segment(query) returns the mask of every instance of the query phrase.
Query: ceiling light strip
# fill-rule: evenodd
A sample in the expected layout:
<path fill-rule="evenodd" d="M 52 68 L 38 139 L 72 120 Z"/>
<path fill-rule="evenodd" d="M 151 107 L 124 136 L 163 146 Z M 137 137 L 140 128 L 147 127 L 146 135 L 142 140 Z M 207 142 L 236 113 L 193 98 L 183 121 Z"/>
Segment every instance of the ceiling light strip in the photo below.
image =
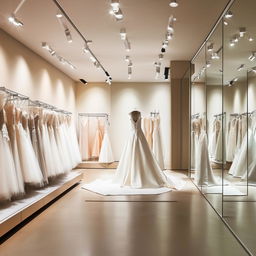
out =
<path fill-rule="evenodd" d="M 69 22 L 71 25 L 79 35 L 81 37 L 85 44 L 87 44 L 88 40 L 86 40 L 86 39 L 76 26 L 62 7 L 57 0 L 52 0 L 62 13 Z M 99 63 L 99 67 L 104 71 L 105 75 L 109 78 L 111 78 L 112 79 L 107 79 L 109 80 L 113 80 L 109 74 L 97 58 L 91 50 L 91 49 L 88 48 L 88 51 L 95 60 Z"/>

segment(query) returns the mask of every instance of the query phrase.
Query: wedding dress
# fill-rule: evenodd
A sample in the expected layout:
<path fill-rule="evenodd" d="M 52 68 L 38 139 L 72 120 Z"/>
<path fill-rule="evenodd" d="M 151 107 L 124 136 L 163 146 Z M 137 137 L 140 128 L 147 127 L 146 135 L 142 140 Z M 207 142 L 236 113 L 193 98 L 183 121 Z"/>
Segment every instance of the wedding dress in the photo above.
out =
<path fill-rule="evenodd" d="M 237 140 L 237 130 L 238 122 L 237 118 L 234 118 L 230 121 L 229 126 L 229 130 L 227 138 L 227 153 L 226 160 L 230 162 L 232 162 L 234 158 L 236 150 Z"/>
<path fill-rule="evenodd" d="M 104 134 L 101 148 L 99 158 L 99 162 L 102 163 L 109 163 L 114 162 L 114 159 L 111 144 L 108 131 L 108 124 L 106 120 L 105 125 Z"/>
<path fill-rule="evenodd" d="M 102 135 L 100 129 L 99 119 L 97 119 L 96 131 L 95 136 L 92 152 L 92 158 L 98 158 L 100 153 L 101 146 L 102 140 Z"/>
<path fill-rule="evenodd" d="M 90 158 L 89 143 L 89 119 L 88 117 L 86 118 L 81 118 L 80 123 L 79 139 L 79 143 L 81 155 L 83 160 L 87 160 Z"/>
<path fill-rule="evenodd" d="M 143 118 L 143 128 L 144 134 L 150 148 L 151 150 L 152 148 L 152 136 L 153 126 L 151 118 Z"/>
<path fill-rule="evenodd" d="M 21 112 L 17 115 L 20 117 L 19 122 L 17 128 L 17 133 L 18 149 L 21 162 L 21 167 L 23 175 L 24 181 L 26 183 L 28 183 L 32 185 L 37 185 L 41 186 L 43 183 L 43 178 L 42 173 L 31 142 L 30 137 L 26 129 L 27 127 L 24 128 L 21 123 L 21 120 L 27 119 L 27 115 L 23 116 L 22 112 Z"/>
<path fill-rule="evenodd" d="M 210 164 L 210 160 L 208 150 L 207 136 L 205 131 L 203 130 L 202 130 L 197 143 L 198 143 L 196 154 L 195 180 L 196 184 L 201 185 L 218 185 L 218 183 L 214 175 Z"/>
<path fill-rule="evenodd" d="M 141 115 L 139 111 L 134 111 L 130 113 L 131 121 L 131 127 L 132 125 L 131 133 L 121 156 L 119 164 L 114 178 L 112 183 L 117 183 L 121 186 L 126 186 L 134 188 L 157 188 L 166 186 L 169 187 L 175 187 L 175 184 L 165 176 L 157 162 L 151 151 L 144 135 L 141 128 Z"/>
<path fill-rule="evenodd" d="M 160 130 L 160 117 L 153 119 L 153 136 L 152 134 L 153 140 L 152 151 L 154 155 L 157 160 L 159 165 L 162 170 L 164 169 L 164 160 L 162 144 Z"/>

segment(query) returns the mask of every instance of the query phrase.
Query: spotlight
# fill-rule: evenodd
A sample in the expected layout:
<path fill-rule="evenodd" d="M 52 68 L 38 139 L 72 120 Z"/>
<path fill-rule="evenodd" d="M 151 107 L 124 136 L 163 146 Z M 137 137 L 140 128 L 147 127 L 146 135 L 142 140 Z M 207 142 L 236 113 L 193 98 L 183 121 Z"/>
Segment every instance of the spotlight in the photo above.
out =
<path fill-rule="evenodd" d="M 127 36 L 125 41 L 124 39 L 124 43 L 126 51 L 128 51 L 128 53 L 131 49 L 131 44 L 128 39 Z"/>
<path fill-rule="evenodd" d="M 225 18 L 227 18 L 228 19 L 233 17 L 233 13 L 230 11 L 229 11 L 225 14 Z"/>
<path fill-rule="evenodd" d="M 72 37 L 69 29 L 67 28 L 66 27 L 65 32 L 66 38 L 68 42 L 68 43 L 72 43 Z"/>
<path fill-rule="evenodd" d="M 212 52 L 213 50 L 213 43 L 210 43 L 210 45 L 208 45 L 207 50 L 208 52 Z"/>
<path fill-rule="evenodd" d="M 83 49 L 84 53 L 89 53 L 89 48 L 87 43 L 85 43 L 85 45 Z"/>
<path fill-rule="evenodd" d="M 120 31 L 121 40 L 125 40 L 126 38 L 126 29 L 125 28 L 121 28 Z"/>
<path fill-rule="evenodd" d="M 130 61 L 130 57 L 128 55 L 125 57 L 125 61 L 128 62 Z"/>
<path fill-rule="evenodd" d="M 237 71 L 240 71 L 244 69 L 245 65 L 243 64 L 241 64 L 237 69 Z"/>
<path fill-rule="evenodd" d="M 248 39 L 251 43 L 254 39 L 250 36 L 249 35 Z"/>
<path fill-rule="evenodd" d="M 176 0 L 173 0 L 169 3 L 170 7 L 176 8 L 174 7 L 178 7 L 178 2 Z"/>
<path fill-rule="evenodd" d="M 211 56 L 211 59 L 216 59 L 214 60 L 220 59 L 220 57 L 217 52 L 213 52 Z"/>
<path fill-rule="evenodd" d="M 169 74 L 170 67 L 169 69 L 169 67 L 165 67 L 164 74 L 165 80 L 168 80 Z"/>
<path fill-rule="evenodd" d="M 230 40 L 229 44 L 232 48 L 235 44 L 235 42 L 232 38 L 232 40 Z"/>
<path fill-rule="evenodd" d="M 173 37 L 173 33 L 169 32 L 167 32 L 166 37 L 167 40 L 171 40 Z"/>
<path fill-rule="evenodd" d="M 159 59 L 160 61 L 163 60 L 164 55 L 163 54 L 159 54 Z"/>
<path fill-rule="evenodd" d="M 247 58 L 251 61 L 254 61 L 256 57 L 255 52 L 252 52 L 250 56 Z"/>
<path fill-rule="evenodd" d="M 132 67 L 133 65 L 132 61 L 130 60 L 129 59 L 128 67 Z"/>
<path fill-rule="evenodd" d="M 164 49 L 168 47 L 168 41 L 165 40 L 162 44 L 162 48 L 164 48 Z"/>
<path fill-rule="evenodd" d="M 228 24 L 228 23 L 225 19 L 223 22 L 226 27 Z"/>
<path fill-rule="evenodd" d="M 90 55 L 90 59 L 94 64 L 96 61 L 95 57 L 91 56 Z"/>
<path fill-rule="evenodd" d="M 111 4 L 110 4 L 113 10 L 113 12 L 118 12 L 120 4 L 119 5 L 119 0 L 111 0 Z"/>
<path fill-rule="evenodd" d="M 256 67 L 253 67 L 252 70 L 255 74 L 256 72 Z"/>
<path fill-rule="evenodd" d="M 56 16 L 58 18 L 62 18 L 63 16 L 63 14 L 61 13 L 57 13 Z"/>
<path fill-rule="evenodd" d="M 14 14 L 12 14 L 8 19 L 9 22 L 15 26 L 19 27 L 24 25 L 23 22 L 22 22 L 16 18 Z"/>
<path fill-rule="evenodd" d="M 246 28 L 245 27 L 241 27 L 240 29 L 239 27 L 239 33 L 240 37 L 244 37 L 244 36 L 246 32 Z"/>
<path fill-rule="evenodd" d="M 114 15 L 117 21 L 124 19 L 123 18 L 123 14 L 120 8 L 115 14 L 114 12 Z"/>
<path fill-rule="evenodd" d="M 210 61 L 207 61 L 206 63 L 206 67 L 209 68 L 211 65 Z"/>
<path fill-rule="evenodd" d="M 81 83 L 85 84 L 86 86 L 88 84 L 87 81 L 86 81 L 83 79 L 79 79 Z"/>
<path fill-rule="evenodd" d="M 166 52 L 165 48 L 161 48 L 161 52 L 164 53 Z"/>

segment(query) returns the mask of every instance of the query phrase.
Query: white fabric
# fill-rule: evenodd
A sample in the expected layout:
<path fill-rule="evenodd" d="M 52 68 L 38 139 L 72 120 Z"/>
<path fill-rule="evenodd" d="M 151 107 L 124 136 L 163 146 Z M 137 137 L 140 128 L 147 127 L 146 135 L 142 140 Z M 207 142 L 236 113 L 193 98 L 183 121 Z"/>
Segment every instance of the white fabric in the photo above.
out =
<path fill-rule="evenodd" d="M 136 111 L 130 113 L 131 119 L 131 132 L 129 136 L 121 157 L 113 183 L 119 184 L 121 186 L 128 186 L 134 188 L 157 188 L 165 186 L 175 188 L 175 183 L 170 180 L 168 180 L 162 171 L 151 151 L 144 135 L 141 128 L 141 119 L 140 112 Z"/>
<path fill-rule="evenodd" d="M 234 158 L 236 150 L 237 141 L 238 123 L 238 119 L 234 118 L 230 121 L 229 125 L 229 129 L 227 137 L 227 151 L 226 160 L 230 162 L 232 162 Z"/>
<path fill-rule="evenodd" d="M 152 151 L 159 165 L 162 170 L 164 169 L 164 158 L 162 144 L 161 138 L 160 125 L 160 117 L 153 119 L 153 136 L 152 134 L 153 140 Z"/>
<path fill-rule="evenodd" d="M 196 153 L 196 157 L 195 176 L 195 180 L 196 184 L 201 185 L 216 185 L 219 183 L 218 182 L 214 176 L 210 163 L 210 158 L 209 158 L 207 138 L 206 131 L 202 130 L 197 143 L 198 143 Z"/>
<path fill-rule="evenodd" d="M 114 158 L 113 154 L 110 140 L 108 130 L 108 125 L 109 124 L 105 123 L 104 134 L 101 147 L 99 158 L 99 162 L 102 163 L 110 163 L 114 162 Z"/>

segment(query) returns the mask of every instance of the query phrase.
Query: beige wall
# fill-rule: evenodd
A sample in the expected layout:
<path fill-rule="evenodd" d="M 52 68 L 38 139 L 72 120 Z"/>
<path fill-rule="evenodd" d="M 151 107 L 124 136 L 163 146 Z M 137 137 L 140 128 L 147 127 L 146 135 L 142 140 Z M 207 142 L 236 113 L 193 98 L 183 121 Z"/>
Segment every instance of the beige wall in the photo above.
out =
<path fill-rule="evenodd" d="M 40 100 L 53 105 L 59 108 L 73 112 L 75 112 L 75 84 L 73 80 L 57 69 L 50 64 L 38 55 L 33 52 L 22 44 L 0 29 L 0 85 L 30 97 L 33 100 Z"/>
<path fill-rule="evenodd" d="M 110 86 L 103 83 L 90 83 L 86 86 L 77 83 L 77 112 L 90 112 L 95 113 L 100 112 L 109 113 L 111 122 L 110 133 L 115 160 L 119 160 L 123 148 L 128 134 L 129 134 L 130 125 L 128 115 L 129 112 L 135 109 L 140 110 L 143 116 L 147 116 L 151 111 L 156 110 L 160 112 L 161 118 L 161 128 L 163 140 L 165 156 L 165 162 L 166 168 L 170 168 L 170 114 L 171 116 L 170 107 L 170 83 L 114 83 Z"/>

